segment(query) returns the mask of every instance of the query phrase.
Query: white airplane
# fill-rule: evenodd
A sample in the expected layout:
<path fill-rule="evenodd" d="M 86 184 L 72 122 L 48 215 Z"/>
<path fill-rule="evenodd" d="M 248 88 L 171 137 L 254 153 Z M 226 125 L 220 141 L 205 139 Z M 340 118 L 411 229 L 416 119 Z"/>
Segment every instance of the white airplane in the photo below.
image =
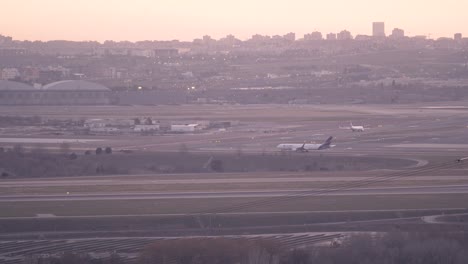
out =
<path fill-rule="evenodd" d="M 334 147 L 337 145 L 331 145 L 331 144 L 333 137 L 331 136 L 322 144 L 312 144 L 302 143 L 304 144 L 298 143 L 283 143 L 278 145 L 277 148 L 284 151 L 309 152 L 311 150 L 322 150 Z"/>
<path fill-rule="evenodd" d="M 353 122 L 350 122 L 350 128 L 352 131 L 353 132 L 364 132 L 364 127 L 362 126 L 355 126 L 351 123 Z"/>

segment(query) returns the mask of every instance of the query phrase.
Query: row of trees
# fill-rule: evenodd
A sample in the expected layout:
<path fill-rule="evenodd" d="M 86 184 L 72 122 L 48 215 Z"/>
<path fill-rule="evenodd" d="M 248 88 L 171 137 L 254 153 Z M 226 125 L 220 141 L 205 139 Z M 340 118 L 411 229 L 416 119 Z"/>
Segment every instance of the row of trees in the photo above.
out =
<path fill-rule="evenodd" d="M 85 158 L 84 156 L 96 154 L 100 156 L 109 155 L 113 153 L 112 147 L 103 148 L 99 147 L 94 150 L 88 150 L 83 153 L 83 157 L 79 159 L 79 154 L 71 151 L 68 143 L 59 144 L 59 153 L 52 152 L 45 148 L 39 145 L 30 149 L 25 149 L 21 144 L 17 144 L 11 148 L 0 147 L 0 178 L 17 177 L 46 177 L 69 176 L 104 174 L 114 174 L 119 173 L 118 164 L 113 162 L 110 158 Z"/>
<path fill-rule="evenodd" d="M 2 147 L 0 147 L 0 153 L 11 152 L 18 154 L 21 154 L 26 152 L 26 150 L 23 146 L 22 144 L 16 144 L 10 149 Z M 69 143 L 64 142 L 59 145 L 59 152 L 63 154 L 69 154 L 71 148 Z M 112 149 L 111 147 L 107 147 L 103 148 L 102 147 L 98 147 L 95 151 L 96 155 L 103 154 L 112 154 Z M 48 152 L 47 149 L 42 148 L 40 144 L 38 144 L 38 145 L 30 150 L 31 153 L 36 154 L 43 154 Z M 89 151 L 85 151 L 85 155 L 87 155 L 91 154 L 91 151 L 87 150 Z"/>

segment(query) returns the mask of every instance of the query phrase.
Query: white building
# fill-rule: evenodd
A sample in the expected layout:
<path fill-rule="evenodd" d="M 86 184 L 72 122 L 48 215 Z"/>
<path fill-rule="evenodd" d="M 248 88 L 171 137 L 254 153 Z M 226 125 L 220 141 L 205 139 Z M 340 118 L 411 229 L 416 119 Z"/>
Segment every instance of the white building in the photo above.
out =
<path fill-rule="evenodd" d="M 14 68 L 4 68 L 1 72 L 1 79 L 6 80 L 10 80 L 14 79 L 18 77 L 20 77 L 20 73 L 19 73 L 18 69 Z"/>
<path fill-rule="evenodd" d="M 171 129 L 172 132 L 194 132 L 200 130 L 201 128 L 199 124 L 184 124 L 182 125 L 171 125 L 170 129 Z"/>
<path fill-rule="evenodd" d="M 111 126 L 110 127 L 109 120 L 103 119 L 86 119 L 84 123 L 84 127 L 90 130 L 89 131 L 89 132 L 103 134 L 109 134 L 116 133 L 120 132 L 119 128 Z"/>
<path fill-rule="evenodd" d="M 150 125 L 135 125 L 134 130 L 136 132 L 143 132 L 156 131 L 160 130 L 160 125 L 158 124 L 152 124 Z"/>
<path fill-rule="evenodd" d="M 101 119 L 88 119 L 84 121 L 84 127 L 87 128 L 101 128 L 106 126 L 106 124 L 105 120 Z"/>

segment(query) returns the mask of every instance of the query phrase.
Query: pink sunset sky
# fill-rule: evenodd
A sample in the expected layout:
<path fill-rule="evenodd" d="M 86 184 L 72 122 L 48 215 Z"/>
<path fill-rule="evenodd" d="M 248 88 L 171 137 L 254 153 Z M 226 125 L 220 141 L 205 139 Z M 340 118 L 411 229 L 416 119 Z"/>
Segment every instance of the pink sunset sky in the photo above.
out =
<path fill-rule="evenodd" d="M 17 0 L 2 2 L 0 12 L 0 34 L 7 35 L 20 40 L 114 40 L 118 41 L 125 40 L 135 41 L 142 40 L 169 40 L 176 39 L 189 41 L 207 34 L 218 39 L 230 33 L 243 40 L 256 33 L 266 35 L 281 35 L 294 31 L 298 39 L 304 34 L 317 30 L 323 33 L 336 32 L 347 29 L 353 34 L 371 34 L 372 30 L 371 26 L 374 21 L 385 21 L 387 36 L 395 26 L 404 29 L 407 35 L 429 35 L 433 38 L 442 37 L 452 37 L 454 33 L 459 32 L 468 35 L 468 1 L 454 0 L 435 1 L 431 0 L 292 0 L 285 1 L 269 0 L 238 0 L 234 1 L 222 0 Z"/>

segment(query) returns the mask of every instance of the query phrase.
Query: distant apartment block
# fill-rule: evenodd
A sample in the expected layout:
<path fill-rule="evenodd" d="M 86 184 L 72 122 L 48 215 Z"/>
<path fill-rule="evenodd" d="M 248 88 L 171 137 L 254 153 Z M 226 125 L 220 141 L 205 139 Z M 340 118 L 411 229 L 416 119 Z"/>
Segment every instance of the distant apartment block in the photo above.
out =
<path fill-rule="evenodd" d="M 322 34 L 321 32 L 316 31 L 314 32 L 313 32 L 309 34 L 305 34 L 304 36 L 304 40 L 308 40 L 306 41 L 313 40 L 321 40 L 323 39 Z"/>
<path fill-rule="evenodd" d="M 463 40 L 462 39 L 462 34 L 461 33 L 458 33 L 454 34 L 454 40 L 459 41 Z"/>
<path fill-rule="evenodd" d="M 40 77 L 40 71 L 41 71 L 39 67 L 33 67 L 29 66 L 24 68 L 23 68 L 21 73 L 22 77 L 22 80 L 29 82 L 33 81 L 37 81 Z"/>
<path fill-rule="evenodd" d="M 0 44 L 10 44 L 12 41 L 12 37 L 8 36 L 6 36 L 0 35 Z"/>
<path fill-rule="evenodd" d="M 19 73 L 18 69 L 14 68 L 5 68 L 1 70 L 1 79 L 4 80 L 12 80 L 20 77 L 20 73 Z"/>
<path fill-rule="evenodd" d="M 288 41 L 293 41 L 291 42 L 295 41 L 295 33 L 291 32 L 286 34 L 283 36 L 284 39 Z"/>
<path fill-rule="evenodd" d="M 384 22 L 374 22 L 373 25 L 373 37 L 384 37 L 386 36 L 385 31 L 385 26 Z"/>
<path fill-rule="evenodd" d="M 259 44 L 264 43 L 271 40 L 271 37 L 269 36 L 265 36 L 258 34 L 256 34 L 252 36 L 250 40 L 253 43 Z"/>
<path fill-rule="evenodd" d="M 395 28 L 394 28 L 392 32 L 391 37 L 396 39 L 400 38 L 404 38 L 405 37 L 405 33 L 403 29 Z"/>
<path fill-rule="evenodd" d="M 154 52 L 154 56 L 157 57 L 171 57 L 178 56 L 179 54 L 178 49 L 173 49 L 167 48 L 169 49 L 155 49 Z"/>
<path fill-rule="evenodd" d="M 103 70 L 103 76 L 104 78 L 113 79 L 120 79 L 128 76 L 128 72 L 127 69 L 112 67 L 110 67 Z"/>
<path fill-rule="evenodd" d="M 149 49 L 135 49 L 131 50 L 131 56 L 143 57 L 150 58 L 154 57 L 154 51 Z"/>
<path fill-rule="evenodd" d="M 372 37 L 367 35 L 356 35 L 354 39 L 358 41 L 367 41 L 372 39 Z"/>
<path fill-rule="evenodd" d="M 337 38 L 337 34 L 333 33 L 330 33 L 326 35 L 326 39 L 329 40 L 336 40 Z"/>
<path fill-rule="evenodd" d="M 241 43 L 241 40 L 237 39 L 236 39 L 234 35 L 233 35 L 230 34 L 225 37 L 220 39 L 218 42 L 225 45 L 231 45 L 229 46 L 235 45 Z"/>
<path fill-rule="evenodd" d="M 202 39 L 202 43 L 205 44 L 211 44 L 216 43 L 216 40 L 212 38 L 212 37 L 208 35 L 204 35 Z"/>
<path fill-rule="evenodd" d="M 50 67 L 40 67 L 29 66 L 19 69 L 19 76 L 16 72 L 10 73 L 10 79 L 15 79 L 11 77 L 13 76 L 17 77 L 21 77 L 21 80 L 27 82 L 49 83 L 52 82 L 62 80 L 71 76 L 71 72 L 70 69 L 65 68 L 61 66 L 54 67 L 48 66 Z"/>
<path fill-rule="evenodd" d="M 0 48 L 0 56 L 21 56 L 28 55 L 31 53 L 25 49 L 19 48 Z"/>
<path fill-rule="evenodd" d="M 341 31 L 341 32 L 337 34 L 337 39 L 340 40 L 351 40 L 353 38 L 350 32 L 346 30 L 345 30 Z"/>

